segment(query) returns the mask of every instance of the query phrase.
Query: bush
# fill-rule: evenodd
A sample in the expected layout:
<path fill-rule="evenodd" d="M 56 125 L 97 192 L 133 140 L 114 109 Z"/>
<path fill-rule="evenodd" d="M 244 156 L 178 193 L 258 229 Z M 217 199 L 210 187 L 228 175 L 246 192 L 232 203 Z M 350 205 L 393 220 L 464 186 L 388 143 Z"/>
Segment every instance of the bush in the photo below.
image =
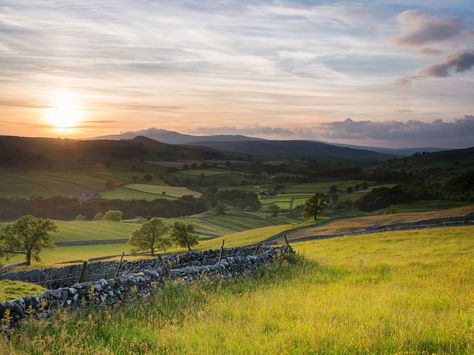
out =
<path fill-rule="evenodd" d="M 76 216 L 76 220 L 79 221 L 84 221 L 88 218 L 87 217 L 81 214 L 80 214 Z"/>
<path fill-rule="evenodd" d="M 93 218 L 93 221 L 98 221 L 103 219 L 104 215 L 102 212 L 98 212 L 98 214 L 97 212 Z"/>
<path fill-rule="evenodd" d="M 121 221 L 123 216 L 122 211 L 114 210 L 108 210 L 104 215 L 102 219 L 105 220 L 111 221 L 115 221 L 119 222 Z"/>

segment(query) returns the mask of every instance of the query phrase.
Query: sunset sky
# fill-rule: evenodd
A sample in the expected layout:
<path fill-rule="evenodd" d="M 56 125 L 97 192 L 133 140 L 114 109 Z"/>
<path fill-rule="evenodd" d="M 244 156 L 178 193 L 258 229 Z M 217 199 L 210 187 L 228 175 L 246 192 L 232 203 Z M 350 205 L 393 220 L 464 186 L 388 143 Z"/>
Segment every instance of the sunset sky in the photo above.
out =
<path fill-rule="evenodd" d="M 0 134 L 38 136 L 89 137 L 155 127 L 197 134 L 234 133 L 281 139 L 305 138 L 365 145 L 378 145 L 394 147 L 421 146 L 459 147 L 474 146 L 474 4 L 472 0 L 460 1 L 217 1 L 84 0 L 66 1 L 0 0 Z"/>

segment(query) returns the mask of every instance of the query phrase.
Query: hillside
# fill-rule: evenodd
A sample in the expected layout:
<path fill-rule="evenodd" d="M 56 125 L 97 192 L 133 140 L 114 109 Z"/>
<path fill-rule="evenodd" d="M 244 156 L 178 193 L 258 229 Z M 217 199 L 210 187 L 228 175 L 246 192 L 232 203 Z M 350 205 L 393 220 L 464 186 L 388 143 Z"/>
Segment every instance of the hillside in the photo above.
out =
<path fill-rule="evenodd" d="M 223 158 L 223 154 L 209 148 L 171 145 L 163 143 L 144 137 L 138 137 L 126 140 L 75 140 L 71 139 L 39 138 L 8 136 L 0 136 L 0 166 L 19 166 L 24 168 L 34 166 L 74 166 L 82 163 L 93 162 L 104 162 L 112 160 L 167 160 L 188 159 L 199 160 Z"/>
<path fill-rule="evenodd" d="M 427 153 L 420 153 L 407 157 L 389 160 L 379 164 L 379 167 L 390 170 L 400 170 L 411 171 L 431 169 L 442 169 L 449 173 L 452 172 L 473 169 L 474 165 L 474 147 L 469 147 L 471 148 L 449 150 Z"/>
<path fill-rule="evenodd" d="M 226 152 L 233 152 L 266 157 L 279 158 L 310 158 L 314 159 L 319 158 L 326 157 L 357 161 L 383 161 L 394 156 L 365 150 L 337 146 L 325 143 L 300 140 L 284 140 L 280 141 L 272 140 L 261 140 L 257 141 L 223 142 L 201 141 L 196 144 Z"/>
<path fill-rule="evenodd" d="M 191 287 L 181 284 L 167 287 L 153 299 L 139 302 L 111 311 L 107 308 L 89 313 L 58 313 L 49 321 L 25 323 L 20 332 L 13 332 L 10 339 L 2 338 L 0 344 L 8 353 L 166 353 L 174 354 L 183 353 L 197 354 L 208 353 L 334 353 L 347 354 L 438 353 L 468 354 L 474 351 L 471 339 L 470 312 L 474 253 L 473 226 L 425 230 L 384 233 L 295 244 L 295 249 L 304 257 L 300 261 L 271 268 L 254 276 L 228 281 L 197 284 Z"/>

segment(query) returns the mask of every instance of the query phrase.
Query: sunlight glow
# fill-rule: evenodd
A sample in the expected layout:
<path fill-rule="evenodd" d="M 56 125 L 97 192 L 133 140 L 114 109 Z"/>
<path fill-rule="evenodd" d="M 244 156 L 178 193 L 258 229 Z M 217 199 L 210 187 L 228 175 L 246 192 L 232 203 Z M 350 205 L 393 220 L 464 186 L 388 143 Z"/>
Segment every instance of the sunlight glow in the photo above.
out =
<path fill-rule="evenodd" d="M 64 93 L 54 97 L 51 107 L 46 110 L 45 115 L 46 120 L 48 124 L 56 128 L 61 129 L 67 128 L 69 129 L 77 126 L 83 118 L 83 114 L 80 110 L 77 99 L 73 95 Z"/>

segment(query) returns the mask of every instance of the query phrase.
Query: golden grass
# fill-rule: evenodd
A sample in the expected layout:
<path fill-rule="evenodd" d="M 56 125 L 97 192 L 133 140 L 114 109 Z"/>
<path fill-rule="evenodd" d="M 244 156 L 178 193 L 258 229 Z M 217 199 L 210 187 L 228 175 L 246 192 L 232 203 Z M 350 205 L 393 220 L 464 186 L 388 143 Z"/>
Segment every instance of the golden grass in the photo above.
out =
<path fill-rule="evenodd" d="M 294 232 L 288 233 L 287 237 L 291 239 L 305 236 L 334 234 L 340 234 L 360 230 L 375 225 L 380 225 L 415 222 L 429 219 L 462 216 L 474 211 L 474 205 L 471 205 L 462 207 L 428 212 L 406 213 L 385 214 L 342 219 L 332 221 L 323 225 Z"/>
<path fill-rule="evenodd" d="M 44 289 L 40 286 L 20 281 L 4 280 L 0 280 L 0 302 L 11 300 L 20 297 L 39 295 Z"/>
<path fill-rule="evenodd" d="M 300 262 L 270 268 L 256 276 L 227 282 L 203 283 L 191 286 L 170 286 L 150 302 L 139 302 L 113 312 L 103 311 L 88 314 L 58 314 L 51 323 L 45 322 L 29 324 L 11 338 L 2 340 L 6 353 L 109 353 L 274 354 L 367 354 L 407 354 L 436 353 L 465 354 L 474 352 L 472 333 L 473 329 L 474 245 L 474 226 L 391 232 L 298 243 L 294 246 L 305 258 Z"/>

